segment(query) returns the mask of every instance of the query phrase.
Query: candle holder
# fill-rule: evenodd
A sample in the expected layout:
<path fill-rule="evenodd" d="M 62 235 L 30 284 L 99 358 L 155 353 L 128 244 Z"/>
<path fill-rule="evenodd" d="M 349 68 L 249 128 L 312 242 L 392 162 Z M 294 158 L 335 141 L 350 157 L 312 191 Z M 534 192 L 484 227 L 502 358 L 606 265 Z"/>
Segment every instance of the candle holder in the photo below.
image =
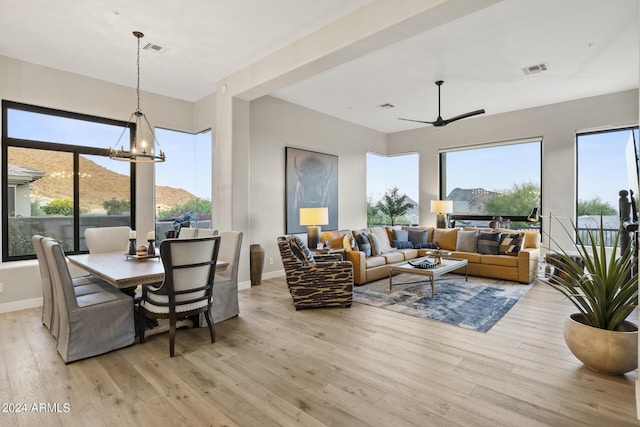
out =
<path fill-rule="evenodd" d="M 156 254 L 155 247 L 154 242 L 155 244 L 155 240 L 148 240 L 148 247 L 147 254 L 155 256 Z"/>
<path fill-rule="evenodd" d="M 136 255 L 136 249 L 137 251 L 136 244 L 136 239 L 129 239 L 128 250 L 128 255 Z"/>

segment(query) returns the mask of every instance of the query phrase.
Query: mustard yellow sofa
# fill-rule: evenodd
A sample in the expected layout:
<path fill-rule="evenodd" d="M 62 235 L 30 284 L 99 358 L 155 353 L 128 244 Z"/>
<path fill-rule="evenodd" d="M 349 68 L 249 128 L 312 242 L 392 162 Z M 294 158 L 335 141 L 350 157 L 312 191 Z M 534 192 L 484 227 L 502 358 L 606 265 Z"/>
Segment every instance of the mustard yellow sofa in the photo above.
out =
<path fill-rule="evenodd" d="M 345 248 L 346 252 L 345 259 L 352 262 L 354 269 L 354 284 L 359 285 L 388 277 L 390 265 L 425 256 L 429 248 L 394 248 L 394 230 L 426 231 L 427 241 L 435 243 L 441 248 L 452 252 L 452 257 L 467 259 L 469 275 L 507 280 L 523 283 L 531 283 L 537 275 L 540 252 L 540 233 L 535 230 L 527 231 L 482 229 L 468 228 L 440 229 L 432 227 L 377 227 L 354 230 L 323 231 L 321 240 L 329 239 L 332 248 Z M 471 251 L 473 244 L 465 246 L 463 236 L 472 236 L 473 232 L 520 234 L 521 238 L 519 249 L 516 253 L 495 255 Z M 374 235 L 380 247 L 380 255 L 366 256 L 364 251 L 354 247 L 359 234 Z M 455 272 L 465 273 L 463 269 Z"/>

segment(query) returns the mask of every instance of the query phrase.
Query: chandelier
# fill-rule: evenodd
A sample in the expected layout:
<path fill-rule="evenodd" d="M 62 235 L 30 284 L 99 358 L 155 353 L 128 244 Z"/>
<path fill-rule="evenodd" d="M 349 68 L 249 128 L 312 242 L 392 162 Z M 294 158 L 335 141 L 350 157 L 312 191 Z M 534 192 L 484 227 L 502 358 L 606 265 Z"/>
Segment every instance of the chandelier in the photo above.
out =
<path fill-rule="evenodd" d="M 132 162 L 165 162 L 165 153 L 159 148 L 159 144 L 156 138 L 153 130 L 146 116 L 142 111 L 140 107 L 140 39 L 145 36 L 142 32 L 134 31 L 133 34 L 137 39 L 137 86 L 136 90 L 137 98 L 137 108 L 131 115 L 116 144 L 116 148 L 119 144 L 121 148 L 117 149 L 109 148 L 109 157 L 114 160 Z M 125 150 L 123 145 L 120 145 L 121 140 L 133 119 L 135 122 L 135 134 L 131 140 L 130 146 L 130 150 Z M 156 145 L 158 148 L 159 154 L 156 154 Z M 147 143 L 148 139 L 151 143 Z"/>

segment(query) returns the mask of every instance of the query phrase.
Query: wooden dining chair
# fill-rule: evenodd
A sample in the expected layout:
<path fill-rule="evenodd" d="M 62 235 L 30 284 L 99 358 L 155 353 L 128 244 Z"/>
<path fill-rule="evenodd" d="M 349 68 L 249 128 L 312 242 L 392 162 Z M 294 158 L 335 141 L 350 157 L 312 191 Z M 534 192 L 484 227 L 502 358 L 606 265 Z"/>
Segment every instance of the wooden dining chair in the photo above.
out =
<path fill-rule="evenodd" d="M 62 247 L 52 239 L 45 239 L 43 243 L 44 251 L 51 275 L 54 291 L 54 300 L 58 308 L 59 316 L 59 327 L 57 347 L 58 352 L 66 363 L 94 356 L 132 344 L 135 340 L 135 329 L 133 299 L 129 296 L 112 287 L 105 286 L 99 291 L 77 296 Z"/>
<path fill-rule="evenodd" d="M 165 270 L 165 279 L 160 285 L 146 285 L 142 287 L 142 295 L 139 305 L 139 323 L 140 343 L 144 343 L 146 318 L 157 319 L 169 319 L 170 356 L 173 357 L 175 352 L 175 343 L 176 323 L 178 319 L 184 319 L 204 313 L 212 343 L 215 342 L 215 331 L 211 313 L 212 299 L 217 259 L 220 246 L 220 236 L 191 239 L 165 239 L 160 246 L 160 254 Z"/>
<path fill-rule="evenodd" d="M 90 253 L 100 253 L 121 251 L 122 253 L 126 253 L 128 247 L 130 227 L 126 226 L 115 226 L 113 227 L 99 227 L 87 228 L 84 233 L 86 245 Z"/>

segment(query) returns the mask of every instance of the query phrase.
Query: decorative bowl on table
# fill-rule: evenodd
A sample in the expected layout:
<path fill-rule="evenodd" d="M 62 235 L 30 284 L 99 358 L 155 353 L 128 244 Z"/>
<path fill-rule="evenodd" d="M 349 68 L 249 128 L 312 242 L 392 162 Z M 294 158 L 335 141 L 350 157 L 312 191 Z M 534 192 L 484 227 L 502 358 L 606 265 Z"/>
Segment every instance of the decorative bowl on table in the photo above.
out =
<path fill-rule="evenodd" d="M 451 252 L 449 251 L 444 250 L 440 249 L 436 249 L 428 251 L 427 252 L 427 256 L 429 256 L 433 257 L 435 262 L 440 265 L 442 259 L 451 256 Z"/>

